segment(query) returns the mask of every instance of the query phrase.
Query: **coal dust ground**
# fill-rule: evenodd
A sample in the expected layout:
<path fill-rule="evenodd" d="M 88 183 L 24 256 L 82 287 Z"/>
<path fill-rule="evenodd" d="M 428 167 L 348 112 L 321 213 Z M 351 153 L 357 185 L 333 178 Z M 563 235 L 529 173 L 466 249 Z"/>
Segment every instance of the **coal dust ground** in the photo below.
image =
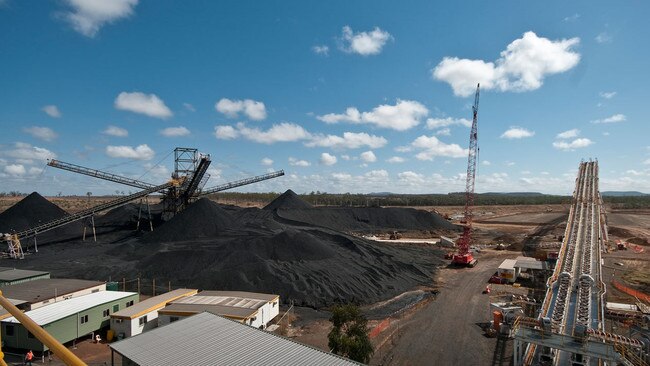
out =
<path fill-rule="evenodd" d="M 284 302 L 292 301 L 298 306 L 321 307 L 341 302 L 368 304 L 388 299 L 420 286 L 430 286 L 436 270 L 441 264 L 441 253 L 429 245 L 382 243 L 365 240 L 353 234 L 394 230 L 417 230 L 452 236 L 457 228 L 436 214 L 412 209 L 386 208 L 332 208 L 312 207 L 290 190 L 262 209 L 220 205 L 207 199 L 200 199 L 167 222 L 159 221 L 159 207 L 153 207 L 155 231 L 135 231 L 139 207 L 135 203 L 115 209 L 96 219 L 98 241 L 76 239 L 49 244 L 38 236 L 38 254 L 28 238 L 23 244 L 31 253 L 22 261 L 3 259 L 0 265 L 51 271 L 53 276 L 103 280 L 129 278 L 155 279 L 161 283 L 171 282 L 172 287 L 186 287 L 202 289 L 252 291 L 279 294 Z M 66 213 L 37 194 L 33 194 L 0 215 L 0 226 L 23 222 L 33 225 L 35 219 L 43 221 L 50 217 L 36 217 L 42 212 L 50 212 L 53 219 Z M 81 236 L 82 224 L 65 227 L 65 234 Z M 141 220 L 141 229 L 148 229 L 149 221 Z"/>

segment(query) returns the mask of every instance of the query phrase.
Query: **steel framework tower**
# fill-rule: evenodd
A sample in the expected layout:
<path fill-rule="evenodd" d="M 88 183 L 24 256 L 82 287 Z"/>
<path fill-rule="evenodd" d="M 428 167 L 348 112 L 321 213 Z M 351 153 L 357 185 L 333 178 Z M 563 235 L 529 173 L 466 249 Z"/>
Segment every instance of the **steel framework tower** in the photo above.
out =
<path fill-rule="evenodd" d="M 458 253 L 453 256 L 452 261 L 453 264 L 468 266 L 472 267 L 477 263 L 470 251 L 470 246 L 472 238 L 472 229 L 475 183 L 478 154 L 477 118 L 479 101 L 479 92 L 480 84 L 478 83 L 475 95 L 475 99 L 473 107 L 473 120 L 470 133 L 468 160 L 466 182 L 466 200 L 464 212 L 464 223 L 463 232 L 457 243 Z"/>

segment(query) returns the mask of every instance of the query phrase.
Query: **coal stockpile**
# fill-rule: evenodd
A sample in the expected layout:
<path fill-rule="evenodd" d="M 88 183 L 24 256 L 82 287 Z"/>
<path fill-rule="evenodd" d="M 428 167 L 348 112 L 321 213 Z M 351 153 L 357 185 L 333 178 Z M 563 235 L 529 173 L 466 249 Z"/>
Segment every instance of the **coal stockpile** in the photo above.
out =
<path fill-rule="evenodd" d="M 337 211 L 332 208 L 311 208 L 292 192 L 288 192 L 276 202 L 276 209 L 243 208 L 220 205 L 207 199 L 198 200 L 168 221 L 158 223 L 153 231 L 134 232 L 138 205 L 128 205 L 111 211 L 96 220 L 99 241 L 87 245 L 75 240 L 45 247 L 21 262 L 27 267 L 49 270 L 56 276 L 104 280 L 108 277 L 155 279 L 163 282 L 170 281 L 174 287 L 186 287 L 213 290 L 237 290 L 279 294 L 284 301 L 294 301 L 299 305 L 321 307 L 343 302 L 367 304 L 388 299 L 417 287 L 431 285 L 435 270 L 442 263 L 440 251 L 427 245 L 373 242 L 344 232 L 351 228 L 385 227 L 398 229 L 427 227 L 430 231 L 448 225 L 445 220 L 438 227 L 430 213 L 399 209 L 354 208 Z M 299 206 L 292 209 L 285 206 Z"/>
<path fill-rule="evenodd" d="M 425 230 L 437 232 L 446 231 L 458 231 L 458 227 L 447 220 L 436 214 L 410 208 L 384 208 L 378 207 L 356 208 L 322 207 L 308 209 L 277 209 L 277 214 L 280 218 L 316 226 L 320 226 L 344 232 L 373 232 L 379 230 Z"/>
<path fill-rule="evenodd" d="M 228 212 L 219 206 L 220 205 L 206 198 L 203 198 L 195 202 L 151 233 L 147 234 L 143 239 L 144 242 L 173 242 L 190 240 L 211 237 L 216 237 L 235 227 L 235 222 Z"/>
<path fill-rule="evenodd" d="M 286 209 L 305 209 L 312 208 L 312 205 L 300 199 L 296 193 L 289 189 L 284 193 L 267 205 L 263 209 L 267 210 Z"/>
<path fill-rule="evenodd" d="M 68 215 L 68 213 L 36 192 L 35 191 L 0 214 L 0 233 L 10 233 L 23 231 Z M 43 234 L 39 235 L 39 239 L 45 241 L 64 239 L 68 239 L 73 236 L 80 236 L 82 233 L 83 224 L 76 222 L 62 227 Z"/>
<path fill-rule="evenodd" d="M 288 227 L 280 233 L 269 235 L 248 235 L 244 237 L 227 237 L 191 242 L 161 245 L 162 249 L 143 258 L 138 265 L 138 271 L 148 278 L 170 279 L 179 284 L 207 289 L 235 290 L 278 293 L 285 302 L 292 300 L 298 305 L 316 307 L 321 307 L 343 302 L 366 304 L 389 298 L 420 285 L 430 285 L 435 267 L 440 264 L 440 255 L 429 247 L 377 243 L 323 229 L 309 229 Z"/>

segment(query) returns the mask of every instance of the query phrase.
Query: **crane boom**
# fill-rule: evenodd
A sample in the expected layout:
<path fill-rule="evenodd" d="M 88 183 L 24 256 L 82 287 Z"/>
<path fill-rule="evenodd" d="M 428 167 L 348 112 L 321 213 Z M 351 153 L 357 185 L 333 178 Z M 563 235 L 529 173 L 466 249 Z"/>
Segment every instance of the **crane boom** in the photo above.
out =
<path fill-rule="evenodd" d="M 478 136 L 477 131 L 479 96 L 480 83 L 476 90 L 475 99 L 473 107 L 473 119 L 470 134 L 466 183 L 466 199 L 464 213 L 464 223 L 463 232 L 457 243 L 458 253 L 453 256 L 452 263 L 460 265 L 473 266 L 477 263 L 470 251 L 470 246 L 472 239 L 472 228 L 473 216 L 475 184 L 478 153 Z"/>
<path fill-rule="evenodd" d="M 207 195 L 234 188 L 266 180 L 282 176 L 286 173 L 282 170 L 266 174 L 244 179 L 227 183 L 217 186 L 206 189 L 200 192 L 199 195 Z"/>

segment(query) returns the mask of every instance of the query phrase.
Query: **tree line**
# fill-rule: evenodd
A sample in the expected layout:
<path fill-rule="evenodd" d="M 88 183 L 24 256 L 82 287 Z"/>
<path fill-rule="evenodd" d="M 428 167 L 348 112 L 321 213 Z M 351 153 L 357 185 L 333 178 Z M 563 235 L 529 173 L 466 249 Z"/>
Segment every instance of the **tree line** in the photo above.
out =
<path fill-rule="evenodd" d="M 298 195 L 301 199 L 313 205 L 322 206 L 367 207 L 392 206 L 463 206 L 466 200 L 465 193 L 431 194 L 355 194 L 349 193 L 337 194 L 316 191 Z M 474 203 L 481 206 L 500 205 L 536 205 L 569 204 L 573 201 L 571 196 L 537 194 L 533 193 L 484 193 L 475 195 Z M 232 202 L 247 202 L 265 205 L 281 195 L 273 192 L 262 193 L 221 192 L 212 198 Z M 650 196 L 623 196 L 617 197 L 607 196 L 602 198 L 606 204 L 610 204 L 615 208 L 629 209 L 636 208 L 650 208 Z"/>

